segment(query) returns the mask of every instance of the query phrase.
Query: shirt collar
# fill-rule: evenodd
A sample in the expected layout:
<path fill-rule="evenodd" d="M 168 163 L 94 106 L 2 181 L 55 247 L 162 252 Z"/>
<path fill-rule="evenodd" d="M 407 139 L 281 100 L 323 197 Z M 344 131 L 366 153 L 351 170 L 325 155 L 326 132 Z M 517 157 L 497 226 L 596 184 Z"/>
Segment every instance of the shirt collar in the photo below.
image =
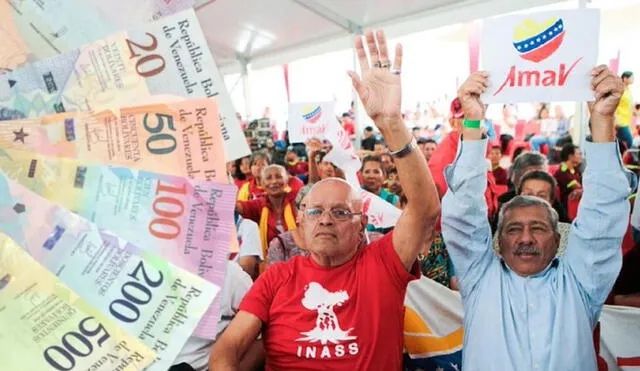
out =
<path fill-rule="evenodd" d="M 534 275 L 528 276 L 522 278 L 536 278 L 541 277 L 547 274 L 547 273 L 551 268 L 555 268 L 558 266 L 559 262 L 558 258 L 556 256 L 547 266 L 547 267 L 540 272 Z M 516 272 L 511 269 L 505 262 L 503 258 L 500 258 L 500 261 L 503 268 L 519 276 Z"/>

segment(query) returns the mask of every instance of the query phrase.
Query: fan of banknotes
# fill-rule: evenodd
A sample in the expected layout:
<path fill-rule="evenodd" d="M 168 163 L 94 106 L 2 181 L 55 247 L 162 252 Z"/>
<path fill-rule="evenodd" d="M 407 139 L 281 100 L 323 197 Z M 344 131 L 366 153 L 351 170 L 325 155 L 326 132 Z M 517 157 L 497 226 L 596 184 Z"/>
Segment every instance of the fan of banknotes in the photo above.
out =
<path fill-rule="evenodd" d="M 36 2 L 0 1 L 0 196 L 0 368 L 4 371 L 45 370 L 168 370 L 190 336 L 214 339 L 219 315 L 219 294 L 223 283 L 229 252 L 237 248 L 233 214 L 237 188 L 227 180 L 225 163 L 250 153 L 193 7 L 194 1 L 145 1 L 45 0 Z"/>

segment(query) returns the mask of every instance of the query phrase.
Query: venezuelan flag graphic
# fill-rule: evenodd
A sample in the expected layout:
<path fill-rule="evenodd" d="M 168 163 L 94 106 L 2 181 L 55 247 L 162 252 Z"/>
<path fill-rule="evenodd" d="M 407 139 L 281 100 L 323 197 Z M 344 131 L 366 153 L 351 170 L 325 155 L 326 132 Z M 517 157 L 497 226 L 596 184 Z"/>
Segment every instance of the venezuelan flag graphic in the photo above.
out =
<path fill-rule="evenodd" d="M 321 106 L 309 107 L 310 106 L 303 108 L 302 113 L 303 119 L 310 123 L 314 124 L 315 123 L 319 120 L 322 114 Z"/>
<path fill-rule="evenodd" d="M 562 19 L 552 18 L 542 24 L 527 19 L 517 26 L 514 33 L 513 44 L 521 58 L 537 63 L 551 56 L 561 45 L 564 39 L 566 31 Z"/>
<path fill-rule="evenodd" d="M 404 366 L 405 371 L 461 371 L 463 336 L 463 311 L 459 294 L 423 276 L 421 279 L 410 283 L 407 292 L 405 301 L 404 344 L 405 349 Z"/>

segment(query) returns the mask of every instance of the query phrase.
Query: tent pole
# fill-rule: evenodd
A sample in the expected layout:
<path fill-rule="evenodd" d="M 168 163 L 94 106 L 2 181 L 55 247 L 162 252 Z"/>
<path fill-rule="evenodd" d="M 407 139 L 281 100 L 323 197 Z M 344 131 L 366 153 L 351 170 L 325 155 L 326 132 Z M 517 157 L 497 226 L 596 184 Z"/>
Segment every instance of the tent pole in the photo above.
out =
<path fill-rule="evenodd" d="M 364 126 L 362 121 L 363 117 L 361 113 L 361 103 L 359 99 L 358 95 L 354 88 L 352 88 L 352 101 L 354 102 L 354 106 L 355 134 L 356 139 L 355 140 L 354 146 L 356 149 L 360 149 L 360 144 L 362 139 Z M 352 46 L 352 70 L 359 73 L 359 64 L 356 50 Z"/>
<path fill-rule="evenodd" d="M 581 149 L 583 149 L 586 141 L 586 135 L 588 131 L 589 114 L 587 109 L 587 105 L 583 102 L 577 102 L 575 111 L 572 138 L 573 142 L 578 144 Z M 589 0 L 579 0 L 579 8 L 584 10 L 587 6 Z"/>
<path fill-rule="evenodd" d="M 249 123 L 252 117 L 251 110 L 251 99 L 249 78 L 248 67 L 248 60 L 243 58 L 239 60 L 241 64 L 241 77 L 243 85 L 243 93 L 244 97 L 245 109 L 246 121 Z"/>

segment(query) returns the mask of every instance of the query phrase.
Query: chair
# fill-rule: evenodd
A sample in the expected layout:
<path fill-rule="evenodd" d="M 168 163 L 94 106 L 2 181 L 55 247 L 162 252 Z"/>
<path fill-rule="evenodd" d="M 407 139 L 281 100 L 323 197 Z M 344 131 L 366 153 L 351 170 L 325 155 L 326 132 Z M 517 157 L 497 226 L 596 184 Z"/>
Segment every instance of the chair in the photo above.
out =
<path fill-rule="evenodd" d="M 567 212 L 569 219 L 572 221 L 576 218 L 578 211 L 580 200 L 580 198 L 576 199 L 568 199 Z"/>
<path fill-rule="evenodd" d="M 530 121 L 524 125 L 524 134 L 525 136 L 530 135 L 539 135 L 541 127 L 540 123 L 536 120 L 532 120 Z"/>
<path fill-rule="evenodd" d="M 548 144 L 545 143 L 540 146 L 540 153 L 546 156 L 548 156 L 549 152 L 549 148 Z"/>
<path fill-rule="evenodd" d="M 525 137 L 525 126 L 526 122 L 524 120 L 520 120 L 516 123 L 515 128 L 515 133 L 514 140 L 519 141 L 523 141 Z"/>
<path fill-rule="evenodd" d="M 501 134 L 501 125 L 497 124 L 495 124 L 493 125 L 495 134 L 497 139 L 499 139 Z"/>

